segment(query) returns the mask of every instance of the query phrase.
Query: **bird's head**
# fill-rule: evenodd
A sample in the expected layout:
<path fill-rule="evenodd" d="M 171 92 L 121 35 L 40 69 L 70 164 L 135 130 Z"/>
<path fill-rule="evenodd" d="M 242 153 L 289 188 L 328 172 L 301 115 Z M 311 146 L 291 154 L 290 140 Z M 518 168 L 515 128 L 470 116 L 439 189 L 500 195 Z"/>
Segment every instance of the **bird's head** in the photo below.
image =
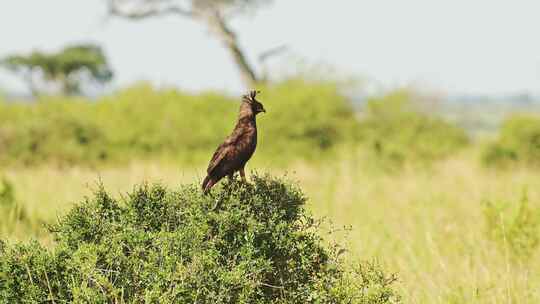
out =
<path fill-rule="evenodd" d="M 252 112 L 256 115 L 263 112 L 266 113 L 266 111 L 264 108 L 263 104 L 256 100 L 256 95 L 260 93 L 260 91 L 251 90 L 248 94 L 247 94 L 243 96 L 243 103 L 247 104 L 250 108 Z"/>

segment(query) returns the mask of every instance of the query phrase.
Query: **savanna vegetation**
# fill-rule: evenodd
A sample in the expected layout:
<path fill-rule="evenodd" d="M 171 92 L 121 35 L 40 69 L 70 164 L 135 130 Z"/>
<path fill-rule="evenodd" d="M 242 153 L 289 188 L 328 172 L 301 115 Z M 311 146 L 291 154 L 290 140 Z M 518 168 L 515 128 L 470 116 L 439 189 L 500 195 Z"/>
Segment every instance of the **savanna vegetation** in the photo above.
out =
<path fill-rule="evenodd" d="M 233 129 L 239 105 L 239 99 L 214 93 L 195 95 L 173 90 L 156 90 L 148 85 L 142 84 L 90 103 L 85 98 L 43 98 L 36 104 L 0 104 L 0 119 L 2 126 L 0 133 L 0 163 L 7 165 L 36 165 L 44 163 L 94 165 L 102 163 L 116 164 L 125 163 L 133 159 L 162 158 L 179 159 L 188 164 L 207 159 L 209 151 Z M 263 88 L 263 99 L 268 101 L 268 111 L 273 114 L 270 119 L 261 118 L 262 129 L 261 140 L 273 143 L 257 152 L 265 158 L 272 158 L 278 161 L 319 157 L 322 152 L 353 140 L 358 123 L 351 106 L 345 98 L 339 94 L 336 84 L 327 83 L 309 84 L 301 80 L 294 80 Z"/>
<path fill-rule="evenodd" d="M 237 98 L 214 92 L 193 94 L 171 89 L 157 90 L 144 83 L 92 102 L 80 97 L 43 97 L 34 104 L 0 103 L 0 157 L 3 179 L 0 183 L 1 236 L 0 289 L 5 297 L 72 299 L 99 298 L 105 302 L 123 298 L 126 302 L 178 299 L 193 300 L 192 287 L 208 289 L 206 301 L 268 302 L 268 295 L 286 302 L 332 302 L 352 296 L 359 303 L 391 303 L 401 297 L 403 303 L 538 303 L 540 299 L 540 202 L 537 141 L 540 118 L 517 116 L 507 119 L 494 139 L 471 139 L 464 130 L 423 109 L 413 92 L 399 91 L 370 99 L 358 109 L 341 93 L 339 84 L 296 79 L 262 87 L 261 100 L 269 113 L 259 119 L 260 145 L 248 168 L 282 177 L 284 171 L 292 182 L 254 175 L 250 185 L 231 184 L 217 189 L 214 198 L 202 197 L 196 185 L 214 148 L 232 128 L 238 105 Z M 266 246 L 299 250 L 296 256 L 270 255 Z M 167 253 L 181 245 L 183 255 L 161 254 L 159 246 Z M 209 210 L 216 198 L 224 199 L 219 211 Z M 288 290 L 282 292 L 278 274 L 283 274 Z M 161 186 L 132 186 L 144 182 L 159 182 Z M 211 230 L 212 242 L 202 242 Z M 220 286 L 238 286 L 220 291 Z M 285 272 L 291 266 L 295 273 Z M 93 191 L 98 193 L 84 200 Z"/>
<path fill-rule="evenodd" d="M 202 195 L 198 185 L 183 186 L 179 191 L 171 191 L 159 185 L 139 187 L 119 201 L 100 189 L 94 197 L 78 205 L 49 228 L 57 244 L 51 252 L 35 242 L 26 245 L 0 246 L 0 303 L 38 303 L 43 301 L 89 303 L 396 303 L 400 299 L 391 287 L 396 279 L 394 275 L 387 275 L 375 264 L 369 263 L 348 267 L 343 263 L 340 246 L 325 247 L 317 233 L 320 223 L 306 213 L 304 207 L 305 197 L 299 190 L 282 181 L 266 177 L 252 176 L 253 185 L 231 183 L 214 193 L 214 197 Z M 218 200 L 220 208 L 213 208 Z"/>
<path fill-rule="evenodd" d="M 488 166 L 510 166 L 518 164 L 537 167 L 540 160 L 540 115 L 526 115 L 522 114 L 510 117 L 502 124 L 500 132 L 497 139 L 493 142 L 488 144 L 483 153 L 483 161 Z"/>

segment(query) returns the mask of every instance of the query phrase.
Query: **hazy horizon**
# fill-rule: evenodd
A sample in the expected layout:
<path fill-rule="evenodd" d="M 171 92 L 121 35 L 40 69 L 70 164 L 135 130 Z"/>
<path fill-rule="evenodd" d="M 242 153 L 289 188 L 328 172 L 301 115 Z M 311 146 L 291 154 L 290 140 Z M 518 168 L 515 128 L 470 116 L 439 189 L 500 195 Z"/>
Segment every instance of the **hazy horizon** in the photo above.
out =
<path fill-rule="evenodd" d="M 418 0 L 397 3 L 392 1 L 338 1 L 338 6 L 330 6 L 324 1 L 299 0 L 292 2 L 278 1 L 273 5 L 262 9 L 252 16 L 235 19 L 232 24 L 252 62 L 263 51 L 279 45 L 287 45 L 289 50 L 285 58 L 302 59 L 308 66 L 322 64 L 333 67 L 339 73 L 367 78 L 382 87 L 390 88 L 403 85 L 411 85 L 454 95 L 477 95 L 510 94 L 521 92 L 540 93 L 540 41 L 535 38 L 540 21 L 535 15 L 540 9 L 540 3 L 533 1 L 469 1 L 461 0 L 449 2 Z M 118 19 L 106 19 L 105 2 L 100 0 L 43 2 L 35 0 L 5 1 L 0 12 L 0 33 L 5 40 L 0 47 L 0 57 L 13 53 L 27 53 L 35 49 L 53 51 L 69 44 L 91 41 L 100 44 L 105 50 L 116 73 L 114 87 L 120 87 L 145 79 L 157 85 L 168 85 L 190 90 L 217 89 L 235 93 L 243 89 L 239 76 L 226 51 L 202 24 L 176 17 L 157 18 L 134 22 Z M 0 86 L 15 92 L 25 92 L 24 84 L 17 78 L 4 71 L 0 73 Z M 290 61 L 280 60 L 280 70 L 285 65 Z"/>

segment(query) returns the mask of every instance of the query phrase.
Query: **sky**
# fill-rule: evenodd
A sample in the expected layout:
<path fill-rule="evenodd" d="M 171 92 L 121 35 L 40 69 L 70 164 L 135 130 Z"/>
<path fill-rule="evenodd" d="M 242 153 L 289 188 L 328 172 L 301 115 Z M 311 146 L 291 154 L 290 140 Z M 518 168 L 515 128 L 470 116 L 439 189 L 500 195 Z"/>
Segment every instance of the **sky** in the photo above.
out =
<path fill-rule="evenodd" d="M 242 45 L 252 61 L 265 50 L 282 45 L 287 45 L 287 53 L 279 60 L 275 60 L 275 74 L 296 70 L 300 60 L 304 67 L 323 65 L 330 66 L 342 75 L 361 77 L 386 89 L 407 85 L 452 94 L 491 95 L 529 92 L 539 94 L 540 87 L 540 1 L 533 0 L 277 0 L 273 5 L 261 9 L 254 14 L 232 20 L 232 27 L 236 30 Z M 123 87 L 138 81 L 149 81 L 160 86 L 173 86 L 194 91 L 214 89 L 237 93 L 244 89 L 236 69 L 226 51 L 202 24 L 174 16 L 134 22 L 121 19 L 106 19 L 106 7 L 103 0 L 2 0 L 0 4 L 0 57 L 15 53 L 25 53 L 34 50 L 55 51 L 70 43 L 95 42 L 103 47 L 116 73 L 114 87 Z M 0 86 L 15 91 L 25 90 L 19 79 L 5 73 L 0 73 Z"/>

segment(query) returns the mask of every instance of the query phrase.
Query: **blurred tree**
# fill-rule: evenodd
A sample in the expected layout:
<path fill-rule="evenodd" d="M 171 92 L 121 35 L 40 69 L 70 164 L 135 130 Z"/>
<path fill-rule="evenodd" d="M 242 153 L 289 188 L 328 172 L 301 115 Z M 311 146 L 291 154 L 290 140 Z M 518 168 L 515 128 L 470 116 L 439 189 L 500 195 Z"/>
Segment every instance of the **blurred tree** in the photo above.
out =
<path fill-rule="evenodd" d="M 255 83 L 264 82 L 266 77 L 258 74 L 254 67 L 250 64 L 244 51 L 240 46 L 237 36 L 228 23 L 230 19 L 236 16 L 250 12 L 272 2 L 272 0 L 154 0 L 106 0 L 109 5 L 109 12 L 111 15 L 136 20 L 159 16 L 174 15 L 184 18 L 189 18 L 206 24 L 214 35 L 223 43 L 225 47 L 230 53 L 235 64 L 238 68 L 243 82 L 246 87 L 252 87 Z M 263 53 L 258 57 L 261 64 L 271 56 L 283 50 L 282 46 Z"/>
<path fill-rule="evenodd" d="M 33 95 L 37 95 L 43 90 L 42 86 L 58 86 L 63 94 L 69 95 L 80 94 L 82 85 L 85 84 L 104 84 L 110 81 L 113 77 L 113 73 L 101 48 L 94 45 L 86 44 L 67 47 L 57 53 L 49 54 L 37 51 L 32 52 L 30 55 L 12 55 L 7 57 L 0 61 L 0 64 L 6 68 L 22 76 L 27 83 Z"/>

